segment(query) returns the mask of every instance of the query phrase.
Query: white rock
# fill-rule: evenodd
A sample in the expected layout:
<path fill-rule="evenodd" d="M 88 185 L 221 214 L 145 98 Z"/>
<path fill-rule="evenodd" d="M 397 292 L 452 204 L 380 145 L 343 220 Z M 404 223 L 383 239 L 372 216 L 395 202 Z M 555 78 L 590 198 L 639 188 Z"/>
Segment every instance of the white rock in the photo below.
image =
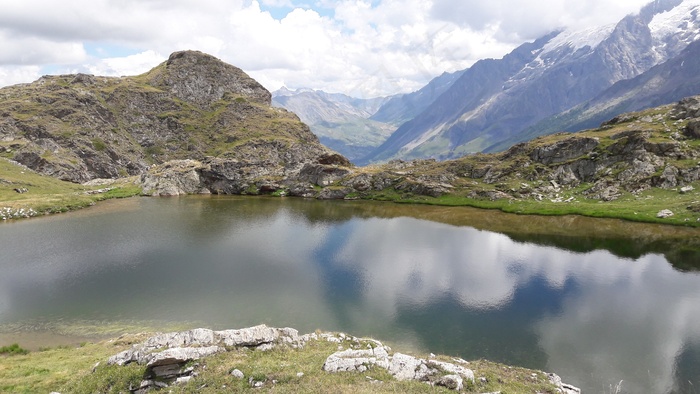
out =
<path fill-rule="evenodd" d="M 466 379 L 474 383 L 475 379 L 474 372 L 470 369 L 457 365 L 449 363 L 431 360 L 426 363 L 430 367 L 437 367 L 451 374 L 459 375 L 465 379 Z"/>
<path fill-rule="evenodd" d="M 144 347 L 152 349 L 167 348 L 174 348 L 192 346 L 211 346 L 215 344 L 214 332 L 210 329 L 198 328 L 196 329 L 180 332 L 174 332 L 157 335 L 148 339 L 144 343 Z"/>
<path fill-rule="evenodd" d="M 229 374 L 238 379 L 243 379 L 245 376 L 243 372 L 238 369 L 235 369 Z"/>
<path fill-rule="evenodd" d="M 148 367 L 152 367 L 173 364 L 185 363 L 189 361 L 194 360 L 224 351 L 222 347 L 215 346 L 210 347 L 188 348 L 178 348 L 168 349 L 162 352 L 152 353 L 149 357 L 147 364 Z"/>
<path fill-rule="evenodd" d="M 277 329 L 268 327 L 265 325 L 260 325 L 255 327 L 233 330 L 216 331 L 215 336 L 227 346 L 258 346 L 264 343 L 268 343 L 273 342 L 279 338 L 279 333 Z"/>
<path fill-rule="evenodd" d="M 391 359 L 391 363 L 388 370 L 390 374 L 394 376 L 398 380 L 402 381 L 415 379 L 417 371 L 422 364 L 423 366 L 422 360 L 416 358 L 411 356 L 400 353 L 395 353 Z"/>
<path fill-rule="evenodd" d="M 666 209 L 661 211 L 657 214 L 657 218 L 668 218 L 674 216 L 674 213 L 670 210 Z"/>

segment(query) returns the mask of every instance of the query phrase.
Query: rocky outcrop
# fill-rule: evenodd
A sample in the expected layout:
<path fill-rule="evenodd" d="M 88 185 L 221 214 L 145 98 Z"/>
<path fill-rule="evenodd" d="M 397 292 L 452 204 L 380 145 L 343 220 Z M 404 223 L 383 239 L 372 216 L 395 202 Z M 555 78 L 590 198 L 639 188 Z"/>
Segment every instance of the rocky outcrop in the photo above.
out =
<path fill-rule="evenodd" d="M 367 350 L 346 350 L 337 352 L 327 357 L 322 369 L 327 372 L 364 372 L 373 367 L 377 367 L 385 369 L 398 380 L 415 380 L 456 390 L 462 390 L 464 380 L 474 383 L 474 372 L 461 365 L 434 360 L 426 360 L 400 353 L 390 354 L 391 349 L 384 346 L 380 346 Z"/>
<path fill-rule="evenodd" d="M 141 394 L 153 389 L 165 388 L 171 385 L 183 384 L 197 378 L 199 364 L 193 362 L 216 354 L 243 347 L 266 351 L 278 346 L 302 347 L 312 341 L 324 341 L 338 344 L 342 348 L 343 344 L 349 345 L 350 349 L 340 350 L 328 356 L 319 368 L 328 373 L 363 373 L 374 368 L 382 368 L 399 381 L 414 380 L 462 392 L 466 384 L 473 384 L 475 380 L 474 371 L 470 369 L 467 361 L 454 357 L 451 362 L 439 360 L 433 354 L 428 360 L 397 352 L 392 352 L 391 348 L 374 339 L 362 339 L 341 333 L 313 333 L 299 336 L 297 330 L 290 328 L 273 328 L 262 325 L 242 329 L 215 331 L 202 328 L 156 335 L 108 359 L 107 364 L 121 366 L 134 362 L 146 366 L 146 371 L 139 387 L 130 387 L 131 392 Z M 547 374 L 549 380 L 565 394 L 581 393 L 574 386 L 564 384 L 556 374 Z M 251 388 L 263 388 L 266 382 L 250 375 L 249 382 Z M 234 368 L 229 374 L 237 379 L 245 379 L 243 372 Z M 297 377 L 303 377 L 303 373 L 297 373 Z"/>
<path fill-rule="evenodd" d="M 157 72 L 152 72 L 149 79 L 152 86 L 163 88 L 183 101 L 195 104 L 201 108 L 205 108 L 224 97 L 227 93 L 240 95 L 253 102 L 265 105 L 271 105 L 271 93 L 264 88 L 261 84 L 251 78 L 238 68 L 220 61 L 214 57 L 197 51 L 179 51 L 171 54 L 166 62 L 157 68 Z"/>
<path fill-rule="evenodd" d="M 599 145 L 598 139 L 585 137 L 581 138 L 577 137 L 571 137 L 552 144 L 536 147 L 530 155 L 530 158 L 535 161 L 546 165 L 564 162 L 581 156 L 590 152 Z"/>
<path fill-rule="evenodd" d="M 683 120 L 687 120 L 687 124 L 684 130 L 684 134 L 689 137 L 695 139 L 700 139 L 700 96 L 686 98 L 677 103 L 672 112 L 673 119 Z"/>
<path fill-rule="evenodd" d="M 144 342 L 109 358 L 108 365 L 124 365 L 134 362 L 147 365 L 154 362 L 160 365 L 166 364 L 165 360 L 176 355 L 186 357 L 187 361 L 198 358 L 203 354 L 213 354 L 221 351 L 225 351 L 225 347 L 250 347 L 268 349 L 280 343 L 296 346 L 300 344 L 300 338 L 297 330 L 289 328 L 273 328 L 262 325 L 243 329 L 217 331 L 201 328 L 186 331 L 161 334 L 149 338 Z M 176 351 L 165 353 L 158 350 L 165 349 L 176 349 Z M 200 349 L 200 351 L 182 350 L 191 348 Z"/>
<path fill-rule="evenodd" d="M 186 383 L 197 376 L 195 368 L 186 364 L 218 353 L 225 352 L 229 349 L 242 347 L 268 350 L 278 345 L 283 345 L 295 347 L 304 345 L 296 330 L 291 328 L 273 328 L 262 325 L 243 329 L 216 331 L 200 328 L 187 331 L 161 334 L 148 338 L 145 342 L 135 345 L 129 349 L 110 357 L 107 361 L 108 365 L 116 365 L 123 366 L 134 362 L 146 366 L 144 378 L 139 387 L 131 389 L 135 393 L 144 393 L 153 388 L 164 388 L 171 384 L 179 384 Z"/>
<path fill-rule="evenodd" d="M 142 193 L 145 195 L 158 196 L 172 196 L 190 194 L 206 194 L 211 192 L 203 186 L 200 172 L 204 167 L 202 163 L 194 160 L 179 160 L 177 161 L 171 161 L 159 166 L 154 167 L 141 176 Z"/>

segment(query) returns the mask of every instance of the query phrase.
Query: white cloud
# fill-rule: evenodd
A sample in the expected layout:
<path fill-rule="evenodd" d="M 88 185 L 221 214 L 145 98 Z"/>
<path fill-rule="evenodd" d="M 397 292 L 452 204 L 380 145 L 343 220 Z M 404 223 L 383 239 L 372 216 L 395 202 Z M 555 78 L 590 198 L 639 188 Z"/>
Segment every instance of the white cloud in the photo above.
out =
<path fill-rule="evenodd" d="M 495 36 L 503 40 L 517 44 L 525 40 L 532 40 L 558 27 L 570 27 L 576 29 L 607 24 L 616 22 L 628 14 L 638 11 L 644 5 L 650 0 L 625 0 L 613 2 L 602 0 L 594 0 L 582 2 L 574 2 L 566 0 L 553 0 L 545 2 L 539 2 L 528 0 L 484 0 L 464 2 L 458 2 L 451 0 L 433 0 L 432 15 L 436 19 L 454 22 L 462 26 L 466 26 L 477 31 L 487 30 L 496 26 Z"/>
<path fill-rule="evenodd" d="M 6 66 L 4 67 L 0 67 L 0 86 L 6 86 L 20 83 L 24 83 L 38 79 L 41 75 L 39 66 Z"/>
<path fill-rule="evenodd" d="M 148 71 L 152 68 L 154 64 L 158 64 L 166 59 L 166 57 L 151 50 L 137 54 L 123 57 L 99 59 L 94 62 L 83 65 L 90 73 L 96 75 L 113 76 L 138 75 Z"/>
<path fill-rule="evenodd" d="M 442 72 L 464 69 L 479 59 L 489 57 L 499 58 L 519 44 L 560 26 L 580 27 L 612 22 L 637 9 L 647 0 L 572 2 L 561 0 L 544 3 L 531 0 L 500 1 L 414 0 L 355 0 L 299 2 L 288 0 L 204 0 L 200 1 L 130 0 L 71 0 L 60 2 L 46 0 L 0 1 L 0 70 L 7 74 L 14 65 L 91 70 L 117 74 L 144 68 L 148 59 L 154 62 L 151 67 L 172 52 L 185 49 L 196 49 L 216 56 L 243 69 L 270 89 L 278 89 L 283 83 L 291 88 L 308 87 L 366 97 L 416 90 Z M 90 53 L 86 48 L 93 46 L 116 46 L 129 49 L 128 54 Z M 291 9 L 282 16 L 270 10 Z"/>

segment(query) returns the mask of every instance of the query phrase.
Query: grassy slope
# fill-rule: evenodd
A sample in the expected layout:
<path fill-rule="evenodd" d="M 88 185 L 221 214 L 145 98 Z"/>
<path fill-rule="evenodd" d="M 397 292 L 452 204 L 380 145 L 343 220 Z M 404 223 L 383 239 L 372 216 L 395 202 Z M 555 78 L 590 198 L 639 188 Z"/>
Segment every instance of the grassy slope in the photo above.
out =
<path fill-rule="evenodd" d="M 420 382 L 397 382 L 382 368 L 374 368 L 364 373 L 326 373 L 321 369 L 326 357 L 336 351 L 338 344 L 324 341 L 311 341 L 302 349 L 280 348 L 266 352 L 244 349 L 237 349 L 201 360 L 196 368 L 199 375 L 187 385 L 170 387 L 174 393 L 201 393 L 259 391 L 250 387 L 247 377 L 266 382 L 263 390 L 284 393 L 425 393 L 454 392 L 444 388 L 432 387 Z M 58 391 L 62 393 L 110 393 L 127 392 L 130 384 L 137 386 L 143 378 L 145 368 L 134 364 L 125 367 L 107 366 L 105 362 L 109 356 L 127 348 L 133 343 L 145 340 L 145 334 L 123 336 L 114 340 L 85 344 L 78 347 L 62 347 L 43 350 L 23 355 L 0 355 L 0 392 L 31 393 Z M 498 364 L 480 360 L 469 363 L 469 368 L 474 370 L 477 382 L 466 386 L 466 392 L 476 393 L 501 391 L 511 393 L 533 392 L 554 393 L 554 388 L 542 372 Z M 240 380 L 230 375 L 230 371 L 237 368 L 243 372 L 247 378 Z M 437 356 L 442 360 L 452 362 L 451 357 Z M 99 366 L 92 372 L 94 365 L 99 362 Z"/>
<path fill-rule="evenodd" d="M 37 174 L 33 171 L 17 165 L 5 159 L 0 158 L 0 209 L 6 208 L 14 212 L 21 209 L 27 210 L 31 208 L 39 214 L 62 212 L 87 206 L 107 198 L 126 197 L 140 194 L 140 188 L 134 184 L 133 180 L 123 179 L 110 186 L 115 188 L 105 193 L 93 194 L 86 194 L 87 191 L 105 188 L 107 186 L 84 186 Z M 27 193 L 18 193 L 13 189 L 20 189 L 26 187 Z"/>

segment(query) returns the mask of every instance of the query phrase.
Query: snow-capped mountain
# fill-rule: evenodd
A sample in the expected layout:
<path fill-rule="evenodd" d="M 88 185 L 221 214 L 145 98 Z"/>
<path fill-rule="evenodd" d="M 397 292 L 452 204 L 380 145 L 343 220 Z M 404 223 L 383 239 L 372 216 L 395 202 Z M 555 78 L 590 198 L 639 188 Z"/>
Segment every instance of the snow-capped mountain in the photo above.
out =
<path fill-rule="evenodd" d="M 520 133 L 543 120 L 559 114 L 594 98 L 617 82 L 634 78 L 656 66 L 680 55 L 690 43 L 700 39 L 700 0 L 657 0 L 643 7 L 639 13 L 625 17 L 618 24 L 577 31 L 566 30 L 551 33 L 531 43 L 525 43 L 500 60 L 487 59 L 478 62 L 463 72 L 458 80 L 419 115 L 404 124 L 383 144 L 366 157 L 367 162 L 388 160 L 394 158 L 410 158 L 431 157 L 445 159 L 485 150 L 513 139 Z"/>

